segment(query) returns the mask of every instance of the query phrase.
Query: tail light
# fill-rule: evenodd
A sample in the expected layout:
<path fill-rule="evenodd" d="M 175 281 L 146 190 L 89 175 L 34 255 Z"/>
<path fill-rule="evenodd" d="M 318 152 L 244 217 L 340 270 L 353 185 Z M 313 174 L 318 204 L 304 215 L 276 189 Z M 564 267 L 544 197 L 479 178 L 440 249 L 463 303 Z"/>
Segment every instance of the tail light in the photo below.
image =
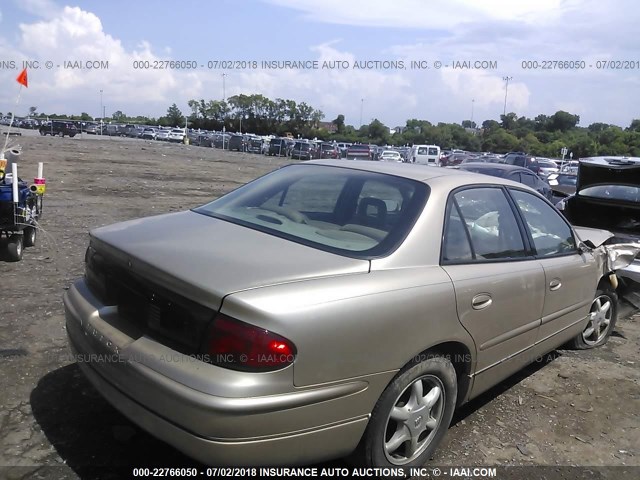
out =
<path fill-rule="evenodd" d="M 219 314 L 215 319 L 204 348 L 204 357 L 209 363 L 234 370 L 257 372 L 271 371 L 281 369 L 292 364 L 295 360 L 296 350 L 295 345 L 289 340 L 268 330 Z"/>

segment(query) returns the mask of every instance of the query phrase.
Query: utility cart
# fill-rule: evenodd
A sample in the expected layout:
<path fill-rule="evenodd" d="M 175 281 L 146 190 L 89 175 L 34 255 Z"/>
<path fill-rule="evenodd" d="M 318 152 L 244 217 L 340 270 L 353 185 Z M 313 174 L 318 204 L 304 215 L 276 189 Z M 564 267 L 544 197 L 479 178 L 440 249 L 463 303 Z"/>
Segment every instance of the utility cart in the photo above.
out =
<path fill-rule="evenodd" d="M 0 260 L 15 262 L 20 261 L 23 256 L 23 251 L 25 247 L 35 246 L 39 219 L 42 213 L 43 197 L 45 190 L 45 183 L 42 174 L 42 164 L 39 164 L 38 176 L 34 179 L 34 183 L 30 185 L 25 181 L 18 177 L 16 164 L 8 165 L 6 160 L 0 158 Z"/>

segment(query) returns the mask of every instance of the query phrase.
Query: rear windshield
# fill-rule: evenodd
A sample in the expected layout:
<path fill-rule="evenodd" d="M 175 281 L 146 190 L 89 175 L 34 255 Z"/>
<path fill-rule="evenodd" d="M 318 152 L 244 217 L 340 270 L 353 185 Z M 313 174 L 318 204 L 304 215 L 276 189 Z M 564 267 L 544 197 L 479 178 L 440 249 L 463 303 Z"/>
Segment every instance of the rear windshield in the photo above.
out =
<path fill-rule="evenodd" d="M 541 167 L 546 168 L 558 168 L 557 164 L 555 162 L 546 160 L 537 160 L 537 162 Z"/>
<path fill-rule="evenodd" d="M 640 205 L 640 187 L 636 186 L 614 185 L 600 185 L 596 186 L 592 186 L 582 189 L 578 194 L 582 196 L 633 203 Z"/>
<path fill-rule="evenodd" d="M 492 176 L 497 177 L 504 177 L 506 172 L 504 169 L 495 168 L 475 167 L 470 167 L 466 166 L 460 169 L 463 170 Z"/>
<path fill-rule="evenodd" d="M 349 147 L 350 152 L 351 151 L 365 151 L 369 152 L 370 148 L 368 145 L 353 145 Z"/>
<path fill-rule="evenodd" d="M 258 179 L 204 206 L 194 209 L 195 212 L 225 220 L 319 249 L 355 258 L 370 258 L 387 255 L 405 238 L 425 204 L 428 194 L 428 187 L 423 183 L 401 177 L 346 168 L 315 165 L 289 165 Z"/>

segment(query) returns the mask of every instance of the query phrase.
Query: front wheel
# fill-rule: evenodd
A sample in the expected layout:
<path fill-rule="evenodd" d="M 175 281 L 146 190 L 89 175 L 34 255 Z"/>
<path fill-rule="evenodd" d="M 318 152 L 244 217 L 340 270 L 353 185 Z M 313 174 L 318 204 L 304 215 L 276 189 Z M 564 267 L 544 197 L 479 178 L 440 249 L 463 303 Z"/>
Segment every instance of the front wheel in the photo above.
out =
<path fill-rule="evenodd" d="M 578 349 L 591 349 L 605 344 L 613 331 L 617 320 L 617 296 L 614 291 L 598 289 L 590 308 L 588 322 L 584 330 L 572 340 L 571 347 Z"/>
<path fill-rule="evenodd" d="M 457 393 L 457 379 L 455 370 L 450 361 L 443 357 L 434 356 L 419 363 L 409 364 L 384 391 L 372 413 L 371 419 L 362 441 L 360 461 L 368 466 L 379 467 L 408 467 L 421 466 L 430 458 L 447 431 L 455 409 Z"/>

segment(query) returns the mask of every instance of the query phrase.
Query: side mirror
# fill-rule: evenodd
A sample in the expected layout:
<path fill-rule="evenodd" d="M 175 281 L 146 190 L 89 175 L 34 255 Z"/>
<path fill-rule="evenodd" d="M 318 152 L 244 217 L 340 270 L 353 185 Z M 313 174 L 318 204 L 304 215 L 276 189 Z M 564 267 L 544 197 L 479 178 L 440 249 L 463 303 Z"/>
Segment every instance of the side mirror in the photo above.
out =
<path fill-rule="evenodd" d="M 596 247 L 590 240 L 580 241 L 579 247 L 580 251 L 584 253 L 590 252 L 594 250 Z"/>

